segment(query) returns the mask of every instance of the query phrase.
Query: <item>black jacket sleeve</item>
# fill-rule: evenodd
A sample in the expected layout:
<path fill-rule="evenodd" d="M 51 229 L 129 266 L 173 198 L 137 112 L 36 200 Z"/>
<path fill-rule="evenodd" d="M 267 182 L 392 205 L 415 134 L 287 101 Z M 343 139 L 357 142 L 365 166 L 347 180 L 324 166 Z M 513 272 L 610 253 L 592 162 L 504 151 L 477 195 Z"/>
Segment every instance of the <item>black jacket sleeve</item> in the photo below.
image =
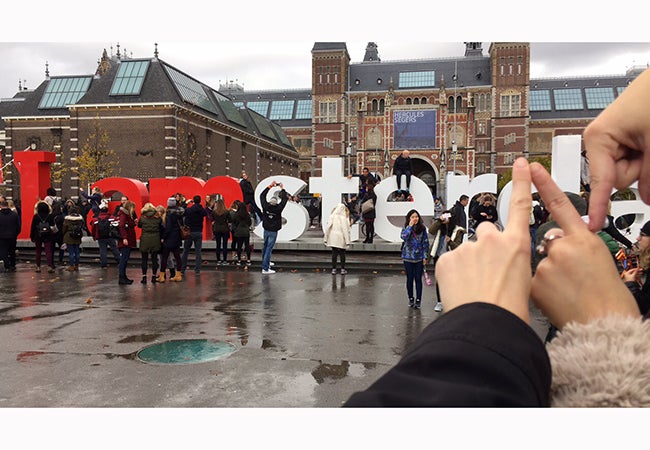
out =
<path fill-rule="evenodd" d="M 407 351 L 399 362 L 365 391 L 354 393 L 344 406 L 351 407 L 367 406 L 378 407 L 531 407 L 549 406 L 550 400 L 551 368 L 549 358 L 543 343 L 531 327 L 509 311 L 491 304 L 483 303 L 471 303 L 456 308 L 446 313 L 426 328 Z"/>

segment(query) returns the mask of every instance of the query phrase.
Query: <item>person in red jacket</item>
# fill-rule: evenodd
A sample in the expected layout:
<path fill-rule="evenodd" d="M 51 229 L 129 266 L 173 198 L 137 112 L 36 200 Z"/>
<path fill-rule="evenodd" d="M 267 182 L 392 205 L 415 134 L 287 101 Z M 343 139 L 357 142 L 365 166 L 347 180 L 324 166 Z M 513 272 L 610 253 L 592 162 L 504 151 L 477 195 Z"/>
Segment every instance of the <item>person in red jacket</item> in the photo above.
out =
<path fill-rule="evenodd" d="M 128 261 L 130 257 L 131 249 L 137 247 L 135 228 L 137 224 L 137 219 L 135 213 L 135 204 L 131 201 L 126 201 L 124 206 L 120 207 L 118 213 L 119 229 L 121 238 L 118 241 L 118 248 L 120 253 L 119 270 L 119 285 L 125 285 L 132 284 L 133 280 L 128 278 L 126 272 Z"/>

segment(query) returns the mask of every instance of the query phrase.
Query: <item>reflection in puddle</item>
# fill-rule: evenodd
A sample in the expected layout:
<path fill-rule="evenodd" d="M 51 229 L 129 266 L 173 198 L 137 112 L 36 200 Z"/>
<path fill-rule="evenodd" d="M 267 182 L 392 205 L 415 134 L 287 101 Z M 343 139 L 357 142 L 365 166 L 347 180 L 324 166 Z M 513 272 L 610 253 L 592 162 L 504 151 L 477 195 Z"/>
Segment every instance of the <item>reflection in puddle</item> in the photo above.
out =
<path fill-rule="evenodd" d="M 16 318 L 6 319 L 0 320 L 0 325 L 6 325 L 26 321 L 38 319 L 47 318 L 57 317 L 85 310 L 88 308 L 86 307 L 64 311 L 51 313 L 39 314 L 31 316 Z"/>
<path fill-rule="evenodd" d="M 40 351 L 26 351 L 18 354 L 16 358 L 17 361 L 22 362 L 33 359 L 37 358 L 36 357 L 44 354 L 44 352 Z"/>
<path fill-rule="evenodd" d="M 123 343 L 144 342 L 151 342 L 155 340 L 161 336 L 160 332 L 155 334 L 145 334 L 130 336 L 120 340 L 116 342 L 119 343 Z"/>

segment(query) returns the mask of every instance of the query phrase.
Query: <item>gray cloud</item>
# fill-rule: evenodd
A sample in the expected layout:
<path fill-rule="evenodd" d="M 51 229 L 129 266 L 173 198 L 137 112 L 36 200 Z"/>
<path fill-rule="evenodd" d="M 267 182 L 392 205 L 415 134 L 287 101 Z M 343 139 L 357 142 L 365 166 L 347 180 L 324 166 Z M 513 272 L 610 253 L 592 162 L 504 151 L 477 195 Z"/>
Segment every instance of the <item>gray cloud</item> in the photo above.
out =
<path fill-rule="evenodd" d="M 251 41 L 238 42 L 176 41 L 159 43 L 158 48 L 161 59 L 216 89 L 223 83 L 231 80 L 243 85 L 248 90 L 295 89 L 308 89 L 311 84 L 311 50 L 315 41 Z M 51 76 L 93 74 L 104 49 L 111 53 L 117 53 L 117 43 L 93 42 L 30 42 L 25 42 L 0 43 L 0 60 L 12 62 L 5 66 L 0 81 L 0 98 L 13 97 L 18 90 L 18 79 L 30 89 L 38 87 L 45 79 L 45 65 L 47 61 Z M 561 43 L 535 42 L 531 45 L 531 78 L 609 74 L 622 74 L 632 65 L 647 65 L 650 60 L 650 43 Z M 447 57 L 463 57 L 464 43 L 452 43 L 388 41 L 377 40 L 380 58 L 384 61 Z M 141 40 L 135 43 L 121 43 L 120 49 L 135 57 L 152 57 L 154 52 L 154 43 L 146 43 Z M 368 41 L 346 41 L 348 52 L 353 63 L 362 61 Z M 483 42 L 483 51 L 486 56 L 490 42 Z"/>

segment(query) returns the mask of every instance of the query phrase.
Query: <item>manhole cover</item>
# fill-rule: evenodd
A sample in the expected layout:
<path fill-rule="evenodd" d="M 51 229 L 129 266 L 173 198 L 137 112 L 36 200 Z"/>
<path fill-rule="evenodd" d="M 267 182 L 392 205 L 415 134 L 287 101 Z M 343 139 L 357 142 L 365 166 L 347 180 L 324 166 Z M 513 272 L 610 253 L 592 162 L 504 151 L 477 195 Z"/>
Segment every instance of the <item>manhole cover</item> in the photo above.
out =
<path fill-rule="evenodd" d="M 233 345 L 225 342 L 203 339 L 196 339 L 194 340 L 173 340 L 151 345 L 144 348 L 137 352 L 137 358 L 142 361 L 148 363 L 171 364 L 187 364 L 200 363 L 220 359 L 236 350 Z"/>

